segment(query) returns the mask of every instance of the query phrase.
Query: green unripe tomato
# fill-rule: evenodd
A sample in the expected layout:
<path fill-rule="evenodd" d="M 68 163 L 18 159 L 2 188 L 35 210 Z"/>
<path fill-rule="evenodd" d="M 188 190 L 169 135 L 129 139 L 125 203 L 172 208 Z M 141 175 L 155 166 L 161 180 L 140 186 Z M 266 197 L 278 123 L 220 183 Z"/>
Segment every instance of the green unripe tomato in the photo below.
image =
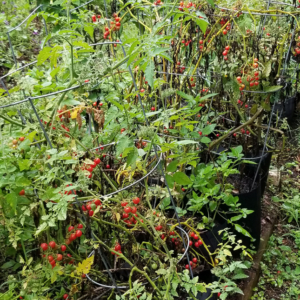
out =
<path fill-rule="evenodd" d="M 152 269 L 155 270 L 156 270 L 158 266 L 157 265 L 156 263 L 153 263 L 151 266 Z"/>

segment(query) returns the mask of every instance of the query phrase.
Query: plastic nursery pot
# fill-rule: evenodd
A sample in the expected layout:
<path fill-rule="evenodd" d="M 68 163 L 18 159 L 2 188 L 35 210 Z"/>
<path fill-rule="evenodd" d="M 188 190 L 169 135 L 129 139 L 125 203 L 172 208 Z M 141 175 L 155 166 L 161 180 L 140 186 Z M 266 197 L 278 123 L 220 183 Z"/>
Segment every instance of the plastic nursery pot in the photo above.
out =
<path fill-rule="evenodd" d="M 280 119 L 287 118 L 289 122 L 290 121 L 292 120 L 295 114 L 296 108 L 296 96 L 292 96 L 294 97 L 287 98 L 284 102 L 280 103 L 275 103 L 274 106 L 274 114 L 279 116 Z"/>
<path fill-rule="evenodd" d="M 239 197 L 239 203 L 241 204 L 241 208 L 245 208 L 253 211 L 251 214 L 247 215 L 247 218 L 243 218 L 235 222 L 241 226 L 250 233 L 250 235 L 256 240 L 252 243 L 257 251 L 260 241 L 261 225 L 261 190 L 260 177 L 259 175 L 256 181 L 256 185 L 253 189 L 248 192 L 239 193 L 233 195 Z M 251 239 L 243 234 L 238 232 L 235 229 L 234 231 L 237 240 L 241 239 L 243 242 L 242 244 L 247 247 L 249 247 L 251 243 Z M 251 183 L 252 185 L 253 178 Z"/>
<path fill-rule="evenodd" d="M 270 167 L 272 155 L 272 152 L 267 152 L 262 156 L 264 157 L 260 156 L 252 158 L 245 158 L 245 160 L 249 160 L 254 162 L 257 164 L 255 165 L 246 164 L 245 171 L 246 172 L 250 175 L 256 176 L 254 175 L 257 171 L 258 165 L 261 159 L 260 169 L 258 173 L 259 174 L 261 179 L 260 183 L 261 187 L 261 197 L 263 197 L 266 185 Z M 266 151 L 268 150 L 267 148 Z"/>
<path fill-rule="evenodd" d="M 259 154 L 260 155 L 256 155 L 251 153 L 246 153 L 244 158 L 243 156 L 243 160 L 247 160 L 252 162 L 256 164 L 248 164 L 246 163 L 241 165 L 237 165 L 239 170 L 244 170 L 244 171 L 248 176 L 253 177 L 255 176 L 256 172 L 260 175 L 261 179 L 261 196 L 263 196 L 265 189 L 269 172 L 271 161 L 272 156 L 272 152 L 267 152 L 269 151 L 266 147 L 263 156 L 261 150 Z M 226 148 L 221 145 L 220 144 L 216 151 L 211 151 L 211 155 L 215 157 L 217 157 L 222 152 L 228 149 L 226 149 Z M 260 168 L 257 172 L 257 169 L 259 165 L 260 162 Z"/>
<path fill-rule="evenodd" d="M 217 294 L 216 293 L 212 293 L 212 290 L 210 289 L 206 289 L 208 290 L 204 293 L 198 293 L 198 296 L 197 294 L 196 299 L 200 300 L 204 300 L 208 299 L 213 300 L 217 300 L 218 298 Z M 210 273 L 207 278 L 209 279 L 206 281 L 204 281 L 208 284 L 209 283 L 213 283 L 211 282 L 219 280 L 218 279 L 216 276 Z"/>
<path fill-rule="evenodd" d="M 205 244 L 208 248 L 210 252 L 210 253 L 214 253 L 218 247 L 218 246 L 222 241 L 222 235 L 219 234 L 219 231 L 224 229 L 228 227 L 227 223 L 219 223 L 221 224 L 216 224 L 213 228 L 213 229 L 200 233 L 202 239 Z M 194 250 L 197 251 L 203 255 L 207 258 L 209 258 L 209 253 L 208 253 L 203 245 L 202 245 L 198 248 L 193 247 Z M 202 215 L 201 218 L 202 220 Z"/>

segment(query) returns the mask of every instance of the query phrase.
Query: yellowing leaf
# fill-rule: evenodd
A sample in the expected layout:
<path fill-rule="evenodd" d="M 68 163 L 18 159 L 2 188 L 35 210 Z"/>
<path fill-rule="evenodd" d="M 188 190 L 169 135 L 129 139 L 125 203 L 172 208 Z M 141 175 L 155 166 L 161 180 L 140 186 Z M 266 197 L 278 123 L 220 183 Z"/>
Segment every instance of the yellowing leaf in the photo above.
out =
<path fill-rule="evenodd" d="M 56 271 L 52 273 L 51 278 L 51 283 L 54 283 L 57 279 L 57 272 Z"/>
<path fill-rule="evenodd" d="M 28 260 L 27 265 L 29 266 L 33 260 L 33 257 L 30 257 Z"/>
<path fill-rule="evenodd" d="M 116 213 L 116 218 L 119 223 L 120 220 L 120 214 L 118 213 Z"/>
<path fill-rule="evenodd" d="M 78 109 L 75 109 L 71 114 L 71 119 L 76 119 L 77 117 Z"/>
<path fill-rule="evenodd" d="M 77 274 L 80 275 L 84 274 L 88 274 L 94 261 L 94 255 L 90 257 L 85 260 L 81 263 L 79 263 L 76 269 Z"/>
<path fill-rule="evenodd" d="M 226 254 L 228 256 L 232 256 L 231 252 L 229 250 L 225 249 L 224 250 L 224 254 Z"/>
<path fill-rule="evenodd" d="M 19 257 L 19 261 L 21 264 L 25 264 L 25 262 L 22 256 L 20 254 Z"/>

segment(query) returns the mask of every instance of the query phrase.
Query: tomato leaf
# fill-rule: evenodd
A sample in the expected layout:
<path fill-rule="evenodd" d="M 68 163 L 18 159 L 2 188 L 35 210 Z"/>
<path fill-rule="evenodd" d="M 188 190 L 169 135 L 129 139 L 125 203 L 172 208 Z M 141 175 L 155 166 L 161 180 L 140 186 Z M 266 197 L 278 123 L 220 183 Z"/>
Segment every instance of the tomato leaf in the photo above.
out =
<path fill-rule="evenodd" d="M 179 184 L 182 185 L 188 185 L 192 183 L 192 181 L 190 179 L 185 173 L 181 172 L 178 172 L 173 175 L 173 177 L 174 181 Z"/>
<path fill-rule="evenodd" d="M 147 65 L 146 69 L 145 70 L 145 80 L 148 81 L 148 85 L 149 84 L 151 88 L 153 88 L 154 80 L 154 63 L 152 59 L 151 57 L 151 59 Z"/>

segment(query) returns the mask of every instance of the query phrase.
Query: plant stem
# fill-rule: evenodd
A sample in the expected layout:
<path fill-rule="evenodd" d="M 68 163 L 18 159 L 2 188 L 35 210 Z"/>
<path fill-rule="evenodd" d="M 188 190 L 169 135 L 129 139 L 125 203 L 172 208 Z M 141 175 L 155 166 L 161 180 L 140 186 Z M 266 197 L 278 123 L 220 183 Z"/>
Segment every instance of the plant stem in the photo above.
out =
<path fill-rule="evenodd" d="M 15 126 L 25 127 L 23 124 L 13 120 L 7 116 L 5 116 L 1 114 L 0 113 L 0 118 L 1 118 L 12 124 L 17 125 Z"/>
<path fill-rule="evenodd" d="M 260 110 L 256 112 L 256 113 L 253 117 L 243 124 L 236 128 L 232 130 L 226 134 L 222 136 L 218 139 L 210 143 L 209 148 L 207 149 L 211 150 L 212 149 L 222 141 L 228 137 L 229 136 L 236 132 L 241 130 L 244 127 L 249 125 L 254 122 L 257 117 L 263 112 L 263 108 L 260 109 Z"/>

